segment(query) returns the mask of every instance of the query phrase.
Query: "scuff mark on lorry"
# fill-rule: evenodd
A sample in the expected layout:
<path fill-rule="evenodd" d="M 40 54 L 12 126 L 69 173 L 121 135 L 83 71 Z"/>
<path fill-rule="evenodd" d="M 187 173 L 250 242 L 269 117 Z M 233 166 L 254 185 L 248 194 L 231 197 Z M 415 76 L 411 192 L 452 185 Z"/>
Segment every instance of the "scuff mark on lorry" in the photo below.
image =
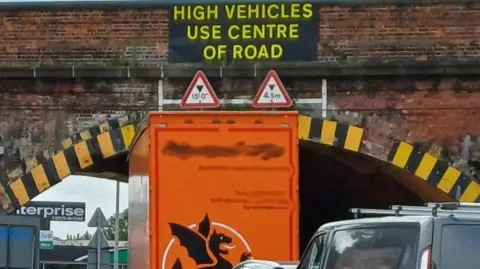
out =
<path fill-rule="evenodd" d="M 280 157 L 284 155 L 285 151 L 284 147 L 268 143 L 253 145 L 249 145 L 242 141 L 239 142 L 232 146 L 204 145 L 200 146 L 196 146 L 186 143 L 180 143 L 169 140 L 161 152 L 165 155 L 174 156 L 184 160 L 196 156 L 203 156 L 209 158 L 228 157 L 247 156 L 254 157 L 258 156 L 263 160 L 267 160 Z"/>

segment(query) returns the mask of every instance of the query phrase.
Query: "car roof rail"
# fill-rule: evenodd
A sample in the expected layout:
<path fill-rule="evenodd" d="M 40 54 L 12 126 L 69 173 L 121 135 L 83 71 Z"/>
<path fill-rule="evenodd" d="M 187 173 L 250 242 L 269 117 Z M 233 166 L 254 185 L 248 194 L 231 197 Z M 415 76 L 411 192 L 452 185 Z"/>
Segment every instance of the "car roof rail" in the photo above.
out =
<path fill-rule="evenodd" d="M 351 208 L 349 211 L 354 215 L 355 218 L 373 216 L 431 216 L 435 217 L 439 216 L 446 217 L 467 219 L 480 220 L 480 204 L 452 202 L 453 203 L 426 203 L 425 206 L 415 206 L 393 205 L 388 209 Z"/>
<path fill-rule="evenodd" d="M 479 211 L 480 213 L 480 203 L 459 202 L 451 202 L 435 203 L 429 202 L 425 204 L 428 207 L 435 207 L 443 209 L 457 210 L 458 209 L 466 210 Z"/>

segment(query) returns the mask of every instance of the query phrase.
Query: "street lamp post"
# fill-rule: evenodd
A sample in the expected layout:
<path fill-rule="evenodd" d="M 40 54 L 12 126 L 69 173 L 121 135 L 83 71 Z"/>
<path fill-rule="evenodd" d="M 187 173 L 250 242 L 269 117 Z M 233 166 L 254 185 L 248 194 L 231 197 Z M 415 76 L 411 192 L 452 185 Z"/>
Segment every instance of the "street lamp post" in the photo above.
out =
<path fill-rule="evenodd" d="M 120 187 L 120 183 L 118 180 L 116 183 L 116 205 L 115 224 L 115 234 L 114 259 L 114 268 L 112 269 L 118 269 L 119 265 L 118 259 L 119 261 L 119 255 L 118 251 L 119 247 L 119 197 L 120 193 L 119 192 Z"/>

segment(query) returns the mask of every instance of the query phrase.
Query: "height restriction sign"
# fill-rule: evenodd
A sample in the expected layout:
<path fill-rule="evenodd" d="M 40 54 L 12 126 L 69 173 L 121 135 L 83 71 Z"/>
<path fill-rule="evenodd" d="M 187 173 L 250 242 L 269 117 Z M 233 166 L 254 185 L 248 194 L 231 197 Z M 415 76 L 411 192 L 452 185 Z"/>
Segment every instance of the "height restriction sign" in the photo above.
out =
<path fill-rule="evenodd" d="M 181 103 L 181 108 L 215 108 L 220 106 L 220 103 L 210 83 L 202 71 L 198 71 L 195 75 L 186 91 Z"/>
<path fill-rule="evenodd" d="M 256 95 L 254 99 L 252 104 L 254 108 L 271 107 L 289 107 L 292 105 L 292 101 L 287 92 L 285 88 L 277 74 L 274 70 L 270 70 L 267 74 Z"/>

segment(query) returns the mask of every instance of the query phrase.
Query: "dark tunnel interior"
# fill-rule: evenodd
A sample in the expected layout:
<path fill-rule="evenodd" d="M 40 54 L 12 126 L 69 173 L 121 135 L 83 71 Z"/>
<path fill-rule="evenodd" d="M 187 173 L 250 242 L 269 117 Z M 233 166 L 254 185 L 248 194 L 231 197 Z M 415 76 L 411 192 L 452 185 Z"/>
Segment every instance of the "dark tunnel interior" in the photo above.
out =
<path fill-rule="evenodd" d="M 349 213 L 349 209 L 354 207 L 387 209 L 391 204 L 416 205 L 421 205 L 425 202 L 408 188 L 378 169 L 372 169 L 368 172 L 361 170 L 367 165 L 360 165 L 376 162 L 378 166 L 383 165 L 390 165 L 359 153 L 349 152 L 337 148 L 315 144 L 306 143 L 300 145 L 299 163 L 300 167 L 299 188 L 300 210 L 300 254 L 305 249 L 312 235 L 322 224 L 333 221 L 352 219 L 353 215 Z M 359 162 L 348 165 L 349 160 L 341 162 L 341 158 L 351 157 L 352 153 Z"/>

